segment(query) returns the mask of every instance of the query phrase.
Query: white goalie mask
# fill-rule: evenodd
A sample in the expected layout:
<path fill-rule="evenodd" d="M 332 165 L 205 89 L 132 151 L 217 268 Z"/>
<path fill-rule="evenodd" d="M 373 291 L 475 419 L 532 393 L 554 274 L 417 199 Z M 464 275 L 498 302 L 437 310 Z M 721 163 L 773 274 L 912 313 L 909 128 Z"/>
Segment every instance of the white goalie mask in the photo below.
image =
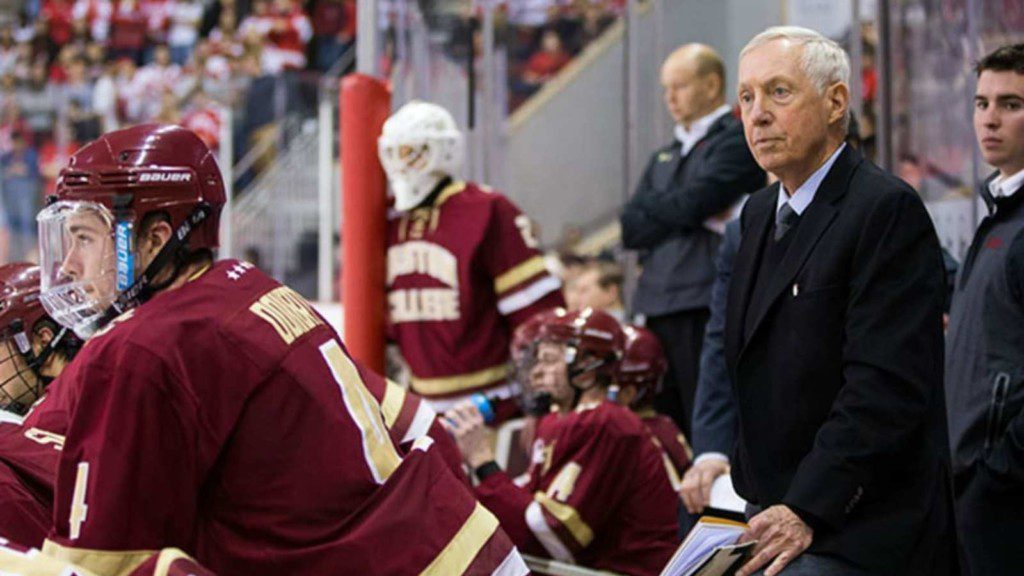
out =
<path fill-rule="evenodd" d="M 378 144 L 379 157 L 395 196 L 395 210 L 407 211 L 418 206 L 444 178 L 456 176 L 461 170 L 464 150 L 463 136 L 450 113 L 438 105 L 420 101 L 412 101 L 401 108 L 385 122 Z"/>

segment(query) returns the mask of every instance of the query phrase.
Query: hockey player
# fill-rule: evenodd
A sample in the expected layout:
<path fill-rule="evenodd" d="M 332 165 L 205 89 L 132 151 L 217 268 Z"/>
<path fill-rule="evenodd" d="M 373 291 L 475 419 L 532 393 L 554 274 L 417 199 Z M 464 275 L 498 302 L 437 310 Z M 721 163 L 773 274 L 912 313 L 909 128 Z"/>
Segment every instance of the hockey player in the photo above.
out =
<path fill-rule="evenodd" d="M 642 327 L 628 325 L 622 328 L 626 337 L 624 354 L 616 379 L 618 390 L 615 398 L 619 404 L 630 408 L 638 415 L 657 440 L 671 461 L 672 468 L 669 472 L 674 484 L 678 487 L 680 480 L 692 462 L 692 452 L 685 437 L 670 417 L 658 413 L 654 410 L 653 400 L 669 367 L 660 344 L 654 334 Z"/>
<path fill-rule="evenodd" d="M 417 101 L 408 103 L 386 121 L 379 142 L 379 156 L 394 193 L 396 215 L 389 221 L 387 283 L 390 331 L 410 369 L 412 390 L 428 399 L 439 413 L 477 392 L 487 395 L 495 409 L 496 423 L 515 415 L 517 390 L 509 375 L 508 352 L 512 330 L 537 311 L 563 305 L 559 280 L 549 273 L 532 232 L 529 218 L 504 196 L 475 184 L 455 179 L 462 168 L 463 137 L 450 113 L 435 104 Z"/>
<path fill-rule="evenodd" d="M 676 512 L 679 500 L 664 471 L 662 453 L 639 418 L 629 410 L 606 399 L 624 344 L 624 336 L 617 320 L 603 312 L 588 309 L 552 319 L 541 327 L 531 382 L 535 392 L 549 395 L 553 410 L 540 419 L 525 482 L 514 482 L 496 465 L 478 410 L 470 403 L 461 403 L 445 415 L 464 457 L 481 483 L 475 490 L 480 501 L 497 515 L 503 527 L 523 551 L 622 574 L 657 575 L 669 560 L 678 544 Z"/>
<path fill-rule="evenodd" d="M 42 300 L 52 316 L 90 341 L 59 378 L 68 416 L 66 443 L 59 464 L 53 529 L 42 551 L 103 575 L 127 574 L 157 550 L 177 546 L 220 575 L 316 575 L 334 573 L 526 573 L 526 567 L 495 519 L 449 471 L 429 440 L 422 441 L 403 459 L 383 423 L 382 408 L 366 387 L 367 374 L 349 358 L 334 330 L 297 294 L 243 261 L 213 261 L 224 188 L 214 157 L 195 135 L 180 127 L 145 125 L 109 133 L 77 151 L 61 174 L 55 201 L 39 214 Z"/>
<path fill-rule="evenodd" d="M 75 336 L 48 317 L 39 301 L 39 269 L 31 264 L 17 263 L 0 266 L 0 407 L 0 536 L 28 546 L 41 546 L 52 522 L 52 496 L 55 473 L 63 438 L 38 428 L 22 428 L 21 416 L 36 402 L 50 381 L 74 355 L 80 344 Z"/>
<path fill-rule="evenodd" d="M 39 301 L 40 272 L 38 267 L 28 263 L 14 263 L 0 266 L 0 411 L 0 419 L 11 419 L 3 414 L 23 416 L 42 394 L 46 386 L 57 376 L 82 344 L 71 332 L 50 318 Z"/>

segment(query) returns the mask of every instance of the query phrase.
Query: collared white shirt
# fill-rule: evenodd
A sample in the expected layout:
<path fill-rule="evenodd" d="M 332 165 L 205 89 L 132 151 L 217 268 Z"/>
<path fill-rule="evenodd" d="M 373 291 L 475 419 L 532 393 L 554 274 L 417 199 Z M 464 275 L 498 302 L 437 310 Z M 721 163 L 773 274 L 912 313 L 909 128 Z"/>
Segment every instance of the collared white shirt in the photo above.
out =
<path fill-rule="evenodd" d="M 776 212 L 787 202 L 797 215 L 801 215 L 813 200 L 819 187 L 838 157 L 846 147 L 844 142 L 794 193 L 790 197 L 780 181 Z"/>
<path fill-rule="evenodd" d="M 677 124 L 675 128 L 675 137 L 682 145 L 681 155 L 686 156 L 700 140 L 704 138 L 711 127 L 719 118 L 731 112 L 731 108 L 724 104 L 709 114 L 693 122 L 688 130 L 682 124 Z"/>
<path fill-rule="evenodd" d="M 1001 174 L 992 180 L 989 184 L 989 190 L 994 198 L 1009 197 L 1013 195 L 1024 183 L 1024 169 L 1008 177 Z"/>

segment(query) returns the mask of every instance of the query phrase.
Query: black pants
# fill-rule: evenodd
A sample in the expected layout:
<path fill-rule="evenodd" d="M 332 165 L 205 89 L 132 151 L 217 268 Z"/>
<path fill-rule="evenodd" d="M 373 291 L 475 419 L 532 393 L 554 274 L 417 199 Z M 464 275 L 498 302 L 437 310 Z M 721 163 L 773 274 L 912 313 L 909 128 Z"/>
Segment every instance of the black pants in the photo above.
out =
<path fill-rule="evenodd" d="M 958 478 L 956 505 L 956 520 L 962 548 L 965 572 L 973 576 L 1009 576 L 1024 574 L 1024 545 L 1021 541 L 1021 536 L 1024 532 L 1024 487 L 1009 480 L 997 477 L 982 465 L 976 464 L 966 475 L 967 479 Z"/>
<path fill-rule="evenodd" d="M 710 315 L 709 309 L 703 308 L 647 318 L 647 327 L 656 335 L 664 349 L 669 364 L 669 368 L 661 393 L 655 400 L 655 409 L 673 419 L 687 438 L 692 438 L 692 417 L 705 327 Z"/>

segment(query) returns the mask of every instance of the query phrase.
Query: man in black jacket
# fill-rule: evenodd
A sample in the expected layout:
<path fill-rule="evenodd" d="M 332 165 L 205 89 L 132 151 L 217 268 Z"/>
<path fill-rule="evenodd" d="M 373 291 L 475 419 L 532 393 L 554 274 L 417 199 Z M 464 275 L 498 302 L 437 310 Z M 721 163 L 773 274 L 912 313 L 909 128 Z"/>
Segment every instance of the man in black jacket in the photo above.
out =
<path fill-rule="evenodd" d="M 738 90 L 746 138 L 758 162 L 781 181 L 752 195 L 742 214 L 742 241 L 734 263 L 727 309 L 726 354 L 739 408 L 739 439 L 732 460 L 732 477 L 738 493 L 751 503 L 748 538 L 758 540 L 754 556 L 738 573 L 790 576 L 945 575 L 956 567 L 942 378 L 944 277 L 939 242 L 922 202 L 908 185 L 875 167 L 845 142 L 849 101 L 849 59 L 837 44 L 806 28 L 772 28 L 752 39 L 740 56 Z"/>
<path fill-rule="evenodd" d="M 1024 569 L 1024 545 L 1019 541 L 1024 525 L 1024 330 L 1024 43 L 1000 48 L 979 62 L 973 122 L 983 158 L 998 170 L 979 190 L 990 212 L 978 228 L 955 285 L 947 341 L 946 366 L 946 391 L 953 455 L 953 467 L 957 496 L 957 521 L 964 548 L 965 562 L 973 576 L 1000 576 L 1018 574 Z"/>
<path fill-rule="evenodd" d="M 628 248 L 640 250 L 643 269 L 633 303 L 634 312 L 647 316 L 647 327 L 656 334 L 665 349 L 670 367 L 661 396 L 655 400 L 657 409 L 673 418 L 687 437 L 692 433 L 691 421 L 702 340 L 709 313 L 710 290 L 714 277 L 714 259 L 721 236 L 709 226 L 709 220 L 730 209 L 739 199 L 763 185 L 766 179 L 744 142 L 741 123 L 731 114 L 725 100 L 725 70 L 721 58 L 708 45 L 690 44 L 680 47 L 664 61 L 661 77 L 667 109 L 677 123 L 674 142 L 654 153 L 632 198 L 626 205 L 621 216 L 623 244 Z"/>

